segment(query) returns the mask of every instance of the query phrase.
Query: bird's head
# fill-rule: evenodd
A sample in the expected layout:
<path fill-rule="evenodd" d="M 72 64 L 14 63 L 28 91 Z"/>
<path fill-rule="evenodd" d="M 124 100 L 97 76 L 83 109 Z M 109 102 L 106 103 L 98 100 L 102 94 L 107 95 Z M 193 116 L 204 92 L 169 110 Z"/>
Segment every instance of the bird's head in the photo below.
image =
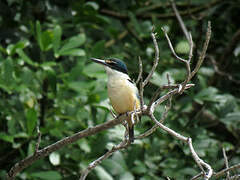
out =
<path fill-rule="evenodd" d="M 95 58 L 91 58 L 91 60 L 97 63 L 104 65 L 105 68 L 108 74 L 111 74 L 115 72 L 123 73 L 127 75 L 128 75 L 127 67 L 124 62 L 119 59 L 115 58 L 111 58 L 103 59 L 105 60 Z"/>

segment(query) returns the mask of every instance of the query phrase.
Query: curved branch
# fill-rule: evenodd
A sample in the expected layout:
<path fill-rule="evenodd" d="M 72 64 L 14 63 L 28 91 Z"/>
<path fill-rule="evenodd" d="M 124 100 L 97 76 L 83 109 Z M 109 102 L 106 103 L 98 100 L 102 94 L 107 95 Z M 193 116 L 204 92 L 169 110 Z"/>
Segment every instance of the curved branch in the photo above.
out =
<path fill-rule="evenodd" d="M 115 126 L 116 125 L 120 124 L 126 117 L 126 115 L 123 115 L 115 119 L 96 126 L 95 127 L 91 127 L 77 133 L 69 137 L 63 138 L 65 139 L 60 140 L 55 143 L 48 146 L 40 150 L 38 150 L 32 155 L 24 159 L 17 163 L 11 168 L 7 174 L 7 179 L 9 180 L 14 179 L 14 178 L 17 174 L 18 173 L 39 159 L 44 157 L 57 150 L 69 144 L 73 143 L 82 138 L 93 135 L 100 132 L 101 131 L 106 130 Z"/>
<path fill-rule="evenodd" d="M 143 88 L 146 86 L 153 74 L 156 69 L 157 66 L 159 61 L 159 49 L 156 38 L 156 33 L 154 33 L 154 28 L 153 26 L 152 32 L 151 34 L 154 45 L 155 51 L 155 56 L 154 63 L 150 72 L 147 77 L 144 81 L 143 84 Z"/>

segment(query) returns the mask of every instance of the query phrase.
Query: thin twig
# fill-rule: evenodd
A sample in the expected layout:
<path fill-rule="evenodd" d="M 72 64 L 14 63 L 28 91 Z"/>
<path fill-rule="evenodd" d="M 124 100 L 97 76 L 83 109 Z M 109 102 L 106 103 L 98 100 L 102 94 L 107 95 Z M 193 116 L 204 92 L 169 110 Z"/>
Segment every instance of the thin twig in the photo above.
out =
<path fill-rule="evenodd" d="M 147 112 L 149 112 L 151 110 L 152 106 L 152 105 L 158 97 L 163 89 L 163 88 L 161 85 L 155 92 L 151 99 L 149 104 L 148 105 Z M 170 82 L 169 74 L 167 73 L 168 86 L 167 84 L 165 87 L 166 88 L 170 88 L 171 87 Z M 173 87 L 175 87 L 176 88 L 180 86 L 177 85 Z"/>
<path fill-rule="evenodd" d="M 149 116 L 159 127 L 175 137 L 180 140 L 186 142 L 188 142 L 188 138 L 183 136 L 180 134 L 169 128 L 158 121 L 153 114 L 149 114 Z"/>
<path fill-rule="evenodd" d="M 158 127 L 159 129 L 159 126 L 155 124 L 154 126 L 142 134 L 138 135 L 135 139 L 142 139 L 149 136 L 150 135 L 154 132 L 155 132 Z"/>
<path fill-rule="evenodd" d="M 142 78 L 142 71 L 143 73 L 142 62 L 140 55 L 138 58 L 139 62 L 139 72 L 137 80 L 136 79 L 136 84 L 138 84 L 139 83 L 141 78 Z"/>
<path fill-rule="evenodd" d="M 151 109 L 150 107 L 150 111 L 153 111 L 156 107 L 157 106 L 159 105 L 166 100 L 171 96 L 178 93 L 179 92 L 178 89 L 179 88 L 175 89 L 170 91 L 169 92 L 158 99 L 153 103 Z M 186 89 L 188 89 L 192 87 L 193 86 L 195 85 L 193 84 L 187 84 L 185 88 Z"/>
<path fill-rule="evenodd" d="M 205 175 L 206 179 L 208 179 L 212 176 L 213 172 L 213 171 L 210 165 L 206 163 L 201 159 L 199 158 L 192 145 L 192 141 L 191 138 L 188 138 L 184 136 L 165 126 L 156 119 L 153 114 L 149 114 L 149 117 L 162 129 L 168 132 L 168 133 L 172 135 L 178 139 L 186 143 L 188 143 L 190 150 L 195 161 L 198 165 L 202 171 Z M 208 173 L 205 173 L 203 167 L 201 166 L 204 166 L 207 170 L 208 168 Z"/>
<path fill-rule="evenodd" d="M 39 129 L 39 126 L 37 126 L 37 130 L 38 138 L 35 148 L 35 150 L 34 154 L 35 154 L 39 151 L 39 147 L 41 142 L 41 133 Z"/>
<path fill-rule="evenodd" d="M 163 28 L 163 27 L 161 28 L 164 33 L 165 36 L 167 40 L 171 51 L 176 58 L 181 61 L 186 63 L 188 61 L 180 57 L 176 54 L 171 42 L 167 33 L 166 29 Z"/>
<path fill-rule="evenodd" d="M 240 174 L 236 174 L 238 175 L 231 176 L 230 179 L 231 180 L 239 180 L 240 178 Z"/>
<path fill-rule="evenodd" d="M 223 148 L 222 147 L 223 154 L 225 165 L 228 170 L 229 167 L 228 160 L 225 149 Z M 225 173 L 228 175 L 226 176 L 227 180 L 230 180 L 230 172 L 229 171 Z"/>
<path fill-rule="evenodd" d="M 225 175 L 225 173 L 229 171 L 233 171 L 237 169 L 240 169 L 240 163 L 235 165 L 234 165 L 228 168 L 222 170 L 218 172 L 213 176 L 217 178 L 218 178 L 224 175 Z"/>
<path fill-rule="evenodd" d="M 189 33 L 180 15 L 178 11 L 175 3 L 174 0 L 170 0 L 172 7 L 177 19 L 182 30 L 184 34 L 188 41 L 190 41 Z"/>
<path fill-rule="evenodd" d="M 165 85 L 161 86 L 161 88 L 162 90 L 167 89 L 173 89 L 178 88 L 179 90 L 179 85 L 181 84 L 172 84 L 170 85 Z M 190 89 L 190 85 L 191 87 L 194 86 L 195 86 L 195 84 L 187 84 Z"/>
<path fill-rule="evenodd" d="M 195 151 L 192 144 L 192 139 L 190 138 L 188 138 L 188 144 L 193 157 L 195 161 L 201 170 L 204 175 L 204 177 L 208 180 L 212 175 L 213 171 L 211 167 L 211 166 L 206 163 L 201 159 L 199 157 Z M 208 169 L 208 173 L 206 174 L 203 168 L 203 166 L 207 168 Z"/>
<path fill-rule="evenodd" d="M 143 84 L 143 88 L 146 86 L 153 74 L 158 64 L 159 60 L 159 50 L 156 38 L 156 33 L 154 33 L 154 28 L 153 26 L 152 32 L 151 34 L 154 45 L 155 51 L 155 57 L 153 65 L 151 70 L 147 77 L 144 81 Z"/>
<path fill-rule="evenodd" d="M 193 54 L 193 42 L 192 37 L 190 32 L 188 36 L 188 37 L 190 49 L 189 52 L 189 58 L 190 59 L 186 60 L 178 56 L 175 51 L 173 47 L 170 39 L 168 35 L 166 30 L 163 27 L 162 29 L 168 42 L 168 44 L 170 48 L 173 55 L 179 60 L 185 63 L 187 71 L 187 74 L 185 80 L 182 84 L 183 85 L 179 85 L 179 90 L 178 90 L 181 95 L 184 90 L 185 90 L 186 84 L 190 81 L 191 77 L 191 71 L 190 64 Z"/>
<path fill-rule="evenodd" d="M 208 21 L 208 26 L 206 34 L 206 39 L 203 46 L 203 49 L 198 59 L 197 65 L 196 66 L 192 72 L 191 73 L 191 78 L 197 73 L 203 62 L 203 61 L 205 58 L 206 53 L 208 46 L 211 36 L 211 23 L 212 22 Z"/>
<path fill-rule="evenodd" d="M 109 109 L 110 113 L 114 119 L 117 118 L 116 114 L 114 113 L 112 109 Z"/>
<path fill-rule="evenodd" d="M 113 146 L 111 150 L 110 150 L 106 153 L 91 163 L 89 165 L 82 173 L 80 179 L 81 180 L 85 180 L 85 179 L 91 170 L 95 168 L 98 165 L 104 160 L 111 156 L 113 153 L 121 149 L 125 148 L 130 144 L 128 143 L 129 141 L 125 139 L 126 140 L 124 140 L 119 144 L 117 146 Z"/>
<path fill-rule="evenodd" d="M 141 113 L 143 113 L 144 106 L 143 91 L 144 91 L 143 84 L 143 79 L 141 75 L 140 82 L 138 83 L 140 83 L 139 87 L 139 91 L 140 105 Z"/>
<path fill-rule="evenodd" d="M 50 154 L 50 153 L 62 148 L 63 147 L 69 144 L 73 143 L 82 138 L 93 135 L 107 129 L 114 127 L 114 126 L 119 124 L 126 119 L 126 115 L 122 115 L 115 119 L 93 127 L 88 128 L 73 135 L 68 137 L 66 137 L 60 140 L 55 143 L 48 146 L 27 157 L 14 165 L 9 171 L 6 176 L 6 178 L 7 180 L 11 180 L 21 171 L 39 159 L 44 157 Z M 137 112 L 140 113 L 142 112 Z"/>
<path fill-rule="evenodd" d="M 168 113 L 171 108 L 172 104 L 171 102 L 172 98 L 170 97 L 168 102 L 166 106 L 165 105 L 165 110 L 160 120 L 160 124 L 161 122 L 162 124 L 167 117 Z M 141 139 L 146 137 L 150 135 L 154 132 L 155 132 L 156 129 L 160 127 L 156 124 L 152 127 L 152 128 L 148 130 L 144 133 L 136 137 L 136 139 Z M 147 111 L 148 113 L 148 110 Z"/>
<path fill-rule="evenodd" d="M 190 64 L 193 54 L 193 42 L 191 33 L 189 33 L 189 46 L 190 44 L 189 58 L 185 64 L 186 66 L 187 71 L 187 75 L 185 80 L 182 84 L 182 88 L 179 93 L 182 94 L 185 89 L 186 85 L 190 80 L 191 78 L 191 71 Z"/>
<path fill-rule="evenodd" d="M 191 178 L 190 180 L 195 180 L 205 175 L 204 174 L 203 172 L 200 173 Z"/>

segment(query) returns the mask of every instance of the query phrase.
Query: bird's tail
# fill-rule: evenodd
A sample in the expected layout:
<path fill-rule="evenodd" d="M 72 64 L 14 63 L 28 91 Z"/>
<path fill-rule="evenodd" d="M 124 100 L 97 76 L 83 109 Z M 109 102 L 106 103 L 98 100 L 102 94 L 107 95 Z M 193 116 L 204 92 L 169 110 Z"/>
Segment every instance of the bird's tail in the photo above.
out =
<path fill-rule="evenodd" d="M 128 116 L 126 120 L 127 120 L 128 126 L 129 139 L 131 143 L 134 142 L 134 127 L 133 123 L 131 119 L 131 116 Z"/>
<path fill-rule="evenodd" d="M 132 144 L 134 141 L 134 126 L 132 125 L 133 126 L 129 126 L 129 139 Z"/>

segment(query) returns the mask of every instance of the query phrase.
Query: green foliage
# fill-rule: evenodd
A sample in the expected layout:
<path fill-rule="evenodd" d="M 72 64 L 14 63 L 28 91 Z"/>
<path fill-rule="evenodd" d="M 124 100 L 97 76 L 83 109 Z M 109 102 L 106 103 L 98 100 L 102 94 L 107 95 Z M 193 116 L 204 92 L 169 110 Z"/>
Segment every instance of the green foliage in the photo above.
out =
<path fill-rule="evenodd" d="M 143 76 L 146 77 L 151 68 L 154 57 L 154 47 L 150 34 L 154 24 L 160 50 L 160 62 L 150 84 L 144 91 L 144 102 L 149 102 L 154 92 L 159 86 L 167 84 L 166 74 L 168 73 L 172 84 L 182 82 L 186 75 L 185 65 L 173 57 L 161 29 L 162 26 L 167 30 L 178 55 L 184 58 L 188 58 L 189 46 L 176 20 L 172 14 L 171 6 L 163 5 L 168 1 L 95 1 L 22 1 L 8 0 L 0 2 L 0 63 L 0 170 L 0 179 L 4 179 L 6 172 L 17 162 L 34 153 L 37 137 L 36 125 L 39 125 L 42 136 L 40 148 L 45 147 L 63 138 L 92 126 L 100 124 L 112 118 L 109 111 L 111 107 L 107 95 L 106 86 L 107 78 L 103 68 L 97 64 L 91 62 L 89 57 L 118 57 L 126 62 L 131 77 L 136 80 L 138 73 L 138 55 L 143 59 Z M 239 28 L 239 23 L 236 18 L 239 13 L 239 0 L 226 2 L 218 1 L 208 9 L 201 8 L 211 1 L 193 1 L 190 8 L 194 16 L 199 16 L 199 11 L 204 18 L 200 21 L 193 18 L 185 11 L 188 7 L 187 0 L 177 1 L 178 10 L 185 14 L 184 21 L 187 27 L 191 31 L 195 45 L 193 58 L 191 64 L 192 70 L 196 64 L 198 53 L 202 48 L 207 21 L 211 20 L 213 28 L 213 34 L 207 54 L 217 61 L 220 70 L 226 72 L 224 76 L 217 74 L 212 63 L 207 58 L 199 72 L 192 81 L 195 85 L 184 94 L 173 98 L 172 107 L 164 124 L 182 134 L 192 137 L 195 149 L 204 160 L 212 165 L 215 171 L 225 166 L 222 154 L 222 147 L 226 148 L 230 166 L 240 162 L 239 142 L 240 136 L 240 104 L 239 81 L 234 81 L 240 78 L 239 67 L 239 44 L 231 45 L 232 39 Z M 200 172 L 193 160 L 188 147 L 177 140 L 162 130 L 158 130 L 146 139 L 138 140 L 125 150 L 116 152 L 90 173 L 87 179 L 152 180 L 164 179 L 167 175 L 170 179 L 189 179 Z M 91 162 L 101 156 L 114 145 L 120 142 L 124 135 L 124 129 L 121 125 L 114 128 L 81 140 L 50 154 L 48 158 L 40 159 L 28 168 L 18 174 L 17 179 L 37 179 L 41 180 L 54 179 L 78 179 L 81 171 Z M 135 128 L 135 134 L 140 134 L 153 126 L 153 122 L 143 116 L 141 121 Z M 155 115 L 159 120 L 164 112 L 164 104 L 157 108 Z M 232 51 L 228 52 L 228 47 L 233 47 Z M 160 95 L 164 95 L 166 91 L 162 91 Z"/>

